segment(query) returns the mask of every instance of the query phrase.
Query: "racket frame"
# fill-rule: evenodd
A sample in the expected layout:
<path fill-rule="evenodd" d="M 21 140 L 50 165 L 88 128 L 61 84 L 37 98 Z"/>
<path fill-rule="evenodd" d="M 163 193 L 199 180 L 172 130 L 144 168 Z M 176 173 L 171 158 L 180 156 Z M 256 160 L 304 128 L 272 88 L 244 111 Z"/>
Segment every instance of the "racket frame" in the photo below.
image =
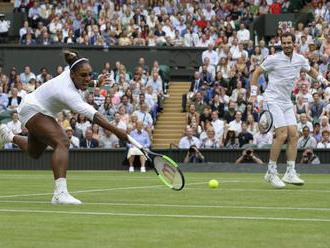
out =
<path fill-rule="evenodd" d="M 265 134 L 267 133 L 272 129 L 273 125 L 273 116 L 269 110 L 263 110 L 260 114 L 259 118 L 259 122 L 260 122 L 261 117 L 266 113 L 268 112 L 270 117 L 270 124 L 269 126 L 265 131 L 261 132 L 259 126 L 258 124 L 258 126 L 260 133 Z"/>
<path fill-rule="evenodd" d="M 144 149 L 140 149 L 141 151 L 145 156 L 152 164 L 154 170 L 157 175 L 162 182 L 167 186 L 173 190 L 179 191 L 183 189 L 185 185 L 185 179 L 183 174 L 176 162 L 169 157 L 165 155 L 152 152 Z M 160 174 L 154 165 L 154 158 L 157 157 L 157 156 L 162 158 L 169 162 L 170 166 L 175 168 L 178 172 L 179 173 L 182 180 L 182 184 L 180 188 L 175 188 L 165 180 L 163 176 L 161 175 Z"/>
<path fill-rule="evenodd" d="M 185 179 L 183 174 L 176 162 L 169 157 L 165 155 L 152 152 L 152 151 L 146 149 L 133 138 L 129 135 L 127 135 L 128 141 L 142 152 L 146 158 L 146 159 L 150 161 L 153 167 L 153 168 L 157 175 L 164 184 L 170 188 L 174 190 L 178 191 L 183 189 L 185 184 Z M 180 188 L 175 188 L 170 184 L 161 176 L 157 170 L 154 165 L 154 158 L 157 156 L 161 157 L 168 161 L 170 165 L 176 169 L 179 173 L 181 177 L 182 181 L 182 184 Z"/>

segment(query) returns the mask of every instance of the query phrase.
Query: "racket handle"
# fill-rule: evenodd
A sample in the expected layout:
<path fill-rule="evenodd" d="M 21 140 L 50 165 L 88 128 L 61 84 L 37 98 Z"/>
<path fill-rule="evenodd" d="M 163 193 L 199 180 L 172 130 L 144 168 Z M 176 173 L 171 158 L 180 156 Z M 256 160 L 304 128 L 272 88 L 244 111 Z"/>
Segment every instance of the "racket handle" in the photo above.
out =
<path fill-rule="evenodd" d="M 144 148 L 143 147 L 141 144 L 132 137 L 129 135 L 127 135 L 128 139 L 129 142 L 136 147 L 140 149 Z"/>

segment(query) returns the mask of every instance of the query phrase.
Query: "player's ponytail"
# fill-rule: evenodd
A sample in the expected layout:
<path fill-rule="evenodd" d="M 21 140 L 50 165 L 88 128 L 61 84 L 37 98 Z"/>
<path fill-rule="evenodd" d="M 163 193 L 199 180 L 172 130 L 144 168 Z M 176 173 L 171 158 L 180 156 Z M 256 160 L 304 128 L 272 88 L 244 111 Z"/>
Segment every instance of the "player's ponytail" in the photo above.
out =
<path fill-rule="evenodd" d="M 88 62 L 88 59 L 84 58 L 80 58 L 78 54 L 78 52 L 70 50 L 64 50 L 64 57 L 66 62 L 68 63 L 69 67 L 70 70 L 74 70 L 79 67 L 77 65 L 82 63 L 83 62 Z"/>

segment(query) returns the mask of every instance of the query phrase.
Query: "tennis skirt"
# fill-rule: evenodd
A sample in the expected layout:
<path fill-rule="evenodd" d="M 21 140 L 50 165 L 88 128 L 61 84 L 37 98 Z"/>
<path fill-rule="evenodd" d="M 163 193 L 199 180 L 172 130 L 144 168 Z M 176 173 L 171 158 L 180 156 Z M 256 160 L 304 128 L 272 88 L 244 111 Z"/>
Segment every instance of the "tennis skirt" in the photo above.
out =
<path fill-rule="evenodd" d="M 40 106 L 25 102 L 23 102 L 18 106 L 17 110 L 20 122 L 21 122 L 24 127 L 25 127 L 27 122 L 35 115 L 39 113 L 50 116 L 54 118 L 54 117 L 46 113 L 46 111 L 42 108 Z"/>

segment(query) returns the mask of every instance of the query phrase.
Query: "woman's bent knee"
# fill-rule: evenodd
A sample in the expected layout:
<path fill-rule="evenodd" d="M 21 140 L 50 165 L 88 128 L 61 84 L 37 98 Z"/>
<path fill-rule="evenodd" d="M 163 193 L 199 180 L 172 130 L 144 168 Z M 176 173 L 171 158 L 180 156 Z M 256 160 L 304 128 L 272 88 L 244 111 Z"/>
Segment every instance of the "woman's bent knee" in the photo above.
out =
<path fill-rule="evenodd" d="M 36 159 L 40 158 L 41 154 L 42 156 L 43 151 L 28 151 L 30 157 L 34 159 Z"/>

